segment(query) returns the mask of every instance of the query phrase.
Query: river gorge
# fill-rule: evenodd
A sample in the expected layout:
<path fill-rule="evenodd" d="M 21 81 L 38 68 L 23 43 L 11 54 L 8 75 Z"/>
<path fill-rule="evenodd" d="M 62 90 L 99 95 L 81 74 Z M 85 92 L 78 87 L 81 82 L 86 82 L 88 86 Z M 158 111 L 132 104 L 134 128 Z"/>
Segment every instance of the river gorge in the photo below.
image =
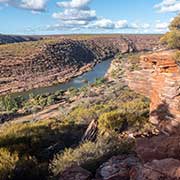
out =
<path fill-rule="evenodd" d="M 161 36 L 159 35 L 93 35 L 95 36 L 61 37 L 45 37 L 41 40 L 28 42 L 0 45 L 0 95 L 26 91 L 43 87 L 50 87 L 56 84 L 61 84 L 71 80 L 74 77 L 76 77 L 90 70 L 96 64 L 113 57 L 118 53 L 130 53 L 144 51 L 150 51 L 161 47 L 158 42 Z M 63 86 L 71 86 L 71 84 L 67 84 Z"/>
<path fill-rule="evenodd" d="M 17 93 L 11 95 L 14 96 L 21 96 L 26 98 L 27 97 L 31 94 L 36 95 L 40 95 L 48 93 L 54 93 L 57 91 L 64 90 L 62 91 L 67 90 L 70 88 L 80 88 L 87 85 L 89 83 L 94 83 L 97 79 L 104 78 L 104 77 L 110 66 L 112 59 L 107 59 L 109 60 L 105 60 L 97 64 L 90 70 L 84 73 L 83 74 L 73 78 L 70 80 L 64 83 L 62 83 L 47 87 L 43 87 L 35 89 L 31 89 L 33 90 Z"/>

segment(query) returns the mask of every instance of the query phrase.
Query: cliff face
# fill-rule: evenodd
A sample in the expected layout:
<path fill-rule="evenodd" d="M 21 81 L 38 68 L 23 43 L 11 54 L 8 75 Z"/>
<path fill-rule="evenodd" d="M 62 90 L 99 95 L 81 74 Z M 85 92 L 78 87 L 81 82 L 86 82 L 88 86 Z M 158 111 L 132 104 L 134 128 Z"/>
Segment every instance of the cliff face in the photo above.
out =
<path fill-rule="evenodd" d="M 127 72 L 127 81 L 130 87 L 134 90 L 147 96 L 151 99 L 150 112 L 150 121 L 155 124 L 159 126 L 160 129 L 165 131 L 172 132 L 179 127 L 180 119 L 180 68 L 177 64 L 173 57 L 174 57 L 174 51 L 165 51 L 167 52 L 162 52 L 150 54 L 145 56 L 141 56 L 140 62 L 142 70 L 141 71 Z"/>
<path fill-rule="evenodd" d="M 36 41 L 40 39 L 42 38 L 39 36 L 20 36 L 16 35 L 18 36 L 14 35 L 6 35 L 0 34 L 0 44 L 15 43 L 30 41 Z"/>
<path fill-rule="evenodd" d="M 3 45 L 0 46 L 0 95 L 12 92 L 18 92 L 31 89 L 45 86 L 49 86 L 55 83 L 60 83 L 65 81 L 77 75 L 83 71 L 85 71 L 91 67 L 97 62 L 113 57 L 117 52 L 123 52 L 121 53 L 137 51 L 151 50 L 155 47 L 158 47 L 158 43 L 160 36 L 156 35 L 114 35 L 112 36 L 94 36 L 82 39 L 74 38 L 69 39 L 64 37 L 59 37 L 46 39 L 41 41 L 20 43 Z"/>

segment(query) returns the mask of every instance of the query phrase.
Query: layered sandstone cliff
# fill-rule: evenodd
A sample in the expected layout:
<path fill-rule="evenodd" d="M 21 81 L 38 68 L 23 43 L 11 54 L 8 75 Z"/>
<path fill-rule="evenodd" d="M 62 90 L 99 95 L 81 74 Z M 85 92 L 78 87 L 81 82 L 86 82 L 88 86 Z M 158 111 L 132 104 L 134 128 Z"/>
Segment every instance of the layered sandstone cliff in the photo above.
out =
<path fill-rule="evenodd" d="M 50 86 L 56 83 L 61 83 L 66 81 L 73 77 L 78 75 L 88 70 L 96 63 L 109 58 L 113 57 L 117 52 L 126 53 L 130 52 L 139 51 L 151 50 L 155 47 L 159 47 L 158 43 L 160 36 L 156 35 L 111 35 L 107 36 L 91 36 L 87 38 L 77 37 L 55 37 L 48 38 L 44 40 L 33 42 L 19 43 L 4 45 L 0 45 L 0 95 L 9 93 L 14 92 L 19 92 L 45 86 Z"/>
<path fill-rule="evenodd" d="M 26 36 L 12 35 L 8 35 L 0 34 L 0 44 L 15 43 L 21 42 L 34 41 L 40 40 L 42 37 L 40 36 Z"/>
<path fill-rule="evenodd" d="M 180 122 L 180 68 L 176 62 L 174 58 L 174 51 L 165 51 L 146 55 L 141 57 L 140 61 L 141 69 L 140 71 L 127 72 L 127 81 L 130 88 L 149 97 L 151 99 L 150 112 L 150 121 L 155 124 L 159 126 L 159 128 L 165 132 L 172 132 L 179 128 Z"/>

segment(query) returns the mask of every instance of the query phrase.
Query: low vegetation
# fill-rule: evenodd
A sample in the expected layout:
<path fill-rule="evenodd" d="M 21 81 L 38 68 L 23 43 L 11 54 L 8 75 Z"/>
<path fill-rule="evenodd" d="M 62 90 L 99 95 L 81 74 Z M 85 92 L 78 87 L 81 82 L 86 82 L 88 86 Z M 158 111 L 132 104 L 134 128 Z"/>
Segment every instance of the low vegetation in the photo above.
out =
<path fill-rule="evenodd" d="M 8 113 L 16 112 L 21 106 L 21 102 L 22 102 L 20 98 L 16 97 L 18 98 L 12 98 L 12 97 L 8 95 L 4 97 L 0 97 L 0 110 L 1 114 L 3 112 L 10 112 Z"/>
<path fill-rule="evenodd" d="M 123 132 L 138 132 L 142 133 L 148 130 L 149 103 L 148 99 L 132 91 L 118 79 L 119 75 L 118 72 L 114 77 L 118 80 L 113 82 L 108 81 L 104 78 L 99 78 L 92 84 L 87 83 L 87 86 L 79 89 L 74 88 L 70 88 L 66 91 L 59 91 L 55 93 L 42 95 L 30 95 L 29 98 L 6 96 L 0 99 L 0 109 L 1 113 L 33 113 L 43 109 L 45 107 L 63 101 L 66 105 L 60 105 L 59 110 L 59 116 L 56 118 L 39 120 L 33 119 L 27 122 L 7 123 L 1 125 L 0 130 L 0 180 L 13 180 L 52 179 L 58 179 L 57 175 L 61 173 L 65 170 L 75 165 L 80 166 L 94 173 L 98 166 L 114 155 L 127 153 L 131 152 L 135 141 L 126 136 L 128 135 L 119 136 Z M 81 139 L 91 120 L 96 120 L 98 123 L 98 130 L 96 140 L 92 142 L 88 141 L 82 142 Z M 138 55 L 130 55 L 128 60 L 132 65 L 129 70 L 135 70 L 138 66 L 139 60 Z M 119 54 L 119 61 L 125 61 Z M 123 72 L 121 64 L 119 68 Z"/>
<path fill-rule="evenodd" d="M 0 159 L 1 157 L 0 162 L 0 178 L 1 180 L 10 179 L 12 178 L 12 171 L 14 171 L 19 160 L 18 154 L 16 152 L 12 153 L 5 148 L 0 148 Z"/>
<path fill-rule="evenodd" d="M 98 94 L 87 101 L 88 97 L 86 98 L 88 87 L 77 90 L 71 88 L 67 93 L 71 99 L 73 95 L 83 95 L 85 98 L 82 103 L 78 103 L 68 111 L 62 107 L 60 109 L 61 116 L 56 119 L 51 119 L 43 121 L 34 121 L 23 123 L 16 123 L 4 124 L 0 129 L 0 157 L 3 165 L 0 170 L 5 179 L 31 179 L 46 178 L 50 176 L 54 176 L 56 180 L 56 175 L 72 165 L 79 165 L 93 172 L 98 165 L 108 159 L 109 157 L 118 153 L 125 153 L 131 151 L 132 142 L 126 139 L 118 139 L 119 130 L 124 122 L 127 121 L 128 125 L 127 130 L 131 129 L 135 131 L 146 127 L 148 116 L 149 100 L 140 95 L 137 94 L 126 87 L 118 84 L 118 86 L 110 85 L 105 81 L 98 80 L 91 88 L 102 89 L 107 93 L 106 95 Z M 96 142 L 86 142 L 81 145 L 80 141 L 88 125 L 95 118 L 98 122 L 99 135 Z M 28 107 L 44 106 L 46 101 L 50 95 L 48 96 L 33 96 L 28 100 L 24 100 L 18 105 L 24 107 L 24 103 Z M 55 99 L 65 92 L 57 92 L 52 99 Z"/>
<path fill-rule="evenodd" d="M 175 55 L 174 59 L 175 57 L 176 62 L 180 65 L 180 51 L 176 51 Z"/>
<path fill-rule="evenodd" d="M 148 118 L 149 106 L 148 102 L 144 102 L 140 100 L 134 100 L 134 101 L 123 103 L 122 106 L 115 110 L 108 112 L 104 113 L 100 116 L 98 121 L 99 123 L 99 129 L 106 132 L 109 131 L 119 131 L 125 123 L 126 123 L 128 128 L 132 127 L 135 128 L 135 127 L 139 129 L 143 128 L 144 124 L 147 122 Z"/>
<path fill-rule="evenodd" d="M 130 71 L 140 70 L 141 69 L 140 66 L 140 57 L 141 53 L 136 53 L 138 54 L 132 54 L 128 55 L 128 58 L 127 59 L 129 63 L 128 62 L 129 66 L 128 68 L 129 70 Z"/>
<path fill-rule="evenodd" d="M 30 94 L 29 97 L 15 96 L 11 96 L 9 95 L 0 97 L 0 114 L 7 113 L 5 114 L 9 114 L 16 113 L 17 114 L 19 110 L 21 110 L 25 113 L 31 113 L 35 111 L 41 110 L 46 106 L 48 106 L 58 102 L 61 100 L 64 92 L 62 91 L 57 91 L 56 93 L 52 94 L 36 95 Z"/>
<path fill-rule="evenodd" d="M 70 148 L 71 149 L 67 149 L 62 153 L 56 155 L 54 159 L 50 165 L 50 168 L 54 175 L 57 175 L 67 169 L 73 167 L 71 166 L 77 165 L 87 169 L 93 172 L 94 171 L 98 168 L 100 164 L 108 159 L 114 155 L 126 153 L 129 153 L 132 149 L 134 143 L 133 141 L 128 139 L 124 139 L 122 140 L 118 139 L 117 135 L 111 135 L 107 137 L 98 137 L 97 142 L 86 142 L 82 144 L 74 149 Z"/>
<path fill-rule="evenodd" d="M 0 140 L 0 180 L 17 179 L 32 179 L 45 178 L 48 174 L 48 162 L 50 158 L 52 158 L 55 153 L 69 147 L 73 144 L 77 144 L 81 138 L 85 129 L 85 127 L 79 125 L 71 124 L 65 124 L 53 119 L 50 120 L 42 121 L 43 122 L 19 123 L 13 123 L 10 125 L 4 125 L 1 127 Z"/>
<path fill-rule="evenodd" d="M 169 28 L 170 32 L 168 32 L 161 38 L 161 42 L 164 43 L 166 43 L 167 44 L 169 48 L 175 49 L 178 48 L 179 50 L 180 46 L 180 15 L 178 15 L 178 16 L 174 18 L 174 20 L 170 23 Z"/>
<path fill-rule="evenodd" d="M 148 127 L 147 122 L 149 114 L 149 100 L 140 95 L 137 94 L 130 90 L 126 87 L 121 87 L 120 93 L 115 96 L 110 100 L 105 98 L 99 102 L 95 103 L 89 104 L 89 102 L 82 104 L 72 109 L 66 116 L 66 122 L 72 122 L 74 119 L 74 123 L 83 124 L 89 123 L 92 120 L 96 119 L 98 122 L 98 139 L 94 142 L 85 142 L 81 144 L 75 148 L 66 149 L 66 150 L 55 155 L 53 160 L 49 166 L 50 170 L 52 171 L 55 176 L 67 169 L 73 167 L 71 166 L 77 165 L 89 170 L 89 171 L 94 172 L 97 167 L 104 162 L 110 157 L 117 154 L 127 153 L 131 151 L 133 145 L 133 141 L 127 138 L 119 139 L 118 135 L 122 126 L 124 122 L 127 122 L 127 126 L 125 130 L 138 131 L 142 131 Z"/>

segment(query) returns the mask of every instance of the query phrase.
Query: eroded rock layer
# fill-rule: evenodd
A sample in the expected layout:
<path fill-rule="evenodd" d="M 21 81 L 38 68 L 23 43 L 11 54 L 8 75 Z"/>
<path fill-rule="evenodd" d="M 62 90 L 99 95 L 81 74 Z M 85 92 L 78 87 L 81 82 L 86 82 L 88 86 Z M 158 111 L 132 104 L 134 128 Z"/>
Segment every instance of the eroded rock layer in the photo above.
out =
<path fill-rule="evenodd" d="M 134 90 L 147 96 L 151 98 L 150 113 L 150 121 L 155 124 L 158 125 L 161 130 L 165 132 L 172 132 L 179 128 L 180 122 L 180 68 L 176 62 L 174 55 L 174 51 L 165 51 L 146 55 L 141 57 L 140 63 L 141 65 L 141 71 L 127 72 L 127 81 L 130 87 Z"/>
<path fill-rule="evenodd" d="M 40 39 L 42 38 L 39 36 L 20 36 L 16 35 L 18 36 L 14 35 L 8 35 L 0 34 L 0 44 L 15 43 L 21 42 L 32 41 L 36 41 Z"/>
<path fill-rule="evenodd" d="M 0 47 L 0 95 L 9 93 L 14 92 L 19 92 L 35 88 L 53 85 L 55 83 L 61 83 L 66 81 L 90 69 L 96 63 L 101 61 L 112 57 L 118 52 L 123 52 L 121 53 L 129 52 L 151 50 L 159 46 L 158 43 L 160 36 L 156 35 L 115 35 L 111 36 L 94 36 L 86 38 L 74 37 L 70 39 L 64 37 L 48 38 L 40 41 L 32 42 L 21 43 L 2 45 Z"/>

